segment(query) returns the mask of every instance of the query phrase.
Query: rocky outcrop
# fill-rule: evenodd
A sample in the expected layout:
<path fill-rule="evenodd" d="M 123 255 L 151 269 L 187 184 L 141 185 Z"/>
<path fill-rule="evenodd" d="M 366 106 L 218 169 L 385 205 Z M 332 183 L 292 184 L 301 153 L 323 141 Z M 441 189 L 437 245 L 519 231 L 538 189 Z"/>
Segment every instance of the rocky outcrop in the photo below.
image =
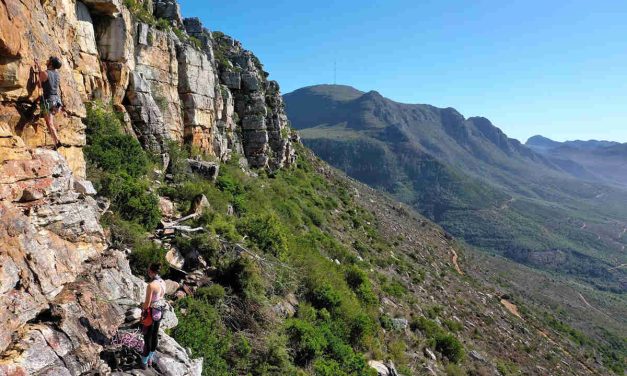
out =
<path fill-rule="evenodd" d="M 220 33 L 215 36 L 213 45 L 219 67 L 221 81 L 233 94 L 235 105 L 235 110 L 240 120 L 243 150 L 250 165 L 254 167 L 264 167 L 279 168 L 294 162 L 294 151 L 289 140 L 288 122 L 278 83 L 274 81 L 267 80 L 268 74 L 254 54 L 242 47 L 241 43 L 226 35 Z"/>
<path fill-rule="evenodd" d="M 85 165 L 82 150 L 86 140 L 82 120 L 86 116 L 85 103 L 95 99 L 111 101 L 127 122 L 129 132 L 135 133 L 144 146 L 158 153 L 166 152 L 170 141 L 189 144 L 200 153 L 226 162 L 234 154 L 244 154 L 249 160 L 249 166 L 278 168 L 293 161 L 293 154 L 286 132 L 287 122 L 277 84 L 269 81 L 256 57 L 231 38 L 223 36 L 214 40 L 211 33 L 195 18 L 182 20 L 176 0 L 140 1 L 143 23 L 119 0 L 52 0 L 43 3 L 35 0 L 0 2 L 0 22 L 3 32 L 0 36 L 0 124 L 8 140 L 0 140 L 0 149 L 9 143 L 22 147 L 37 147 L 52 143 L 36 105 L 39 95 L 32 70 L 34 58 L 44 62 L 51 55 L 61 57 L 61 96 L 65 106 L 64 112 L 54 117 L 63 146 L 60 150 L 77 176 L 85 177 Z M 167 22 L 149 23 L 147 17 L 161 18 Z M 221 53 L 213 53 L 218 46 Z"/>
<path fill-rule="evenodd" d="M 276 169 L 292 163 L 293 155 L 278 85 L 268 81 L 256 57 L 233 40 L 224 66 L 217 61 L 225 56 L 214 53 L 215 46 L 222 46 L 223 37 L 218 43 L 198 19 L 182 19 L 176 0 L 139 0 L 130 10 L 122 0 L 5 0 L 0 2 L 0 217 L 0 317 L 0 374 L 77 375 L 92 371 L 106 374 L 113 371 L 101 358 L 103 350 L 112 353 L 110 340 L 127 319 L 137 316 L 129 309 L 142 299 L 145 283 L 132 275 L 124 252 L 108 248 L 106 235 L 99 223 L 100 208 L 93 196 L 97 193 L 87 179 L 83 151 L 86 141 L 84 121 L 88 102 L 96 100 L 111 102 L 126 122 L 126 131 L 155 153 L 167 154 L 171 143 L 187 144 L 199 158 L 189 160 L 190 168 L 215 180 L 221 162 L 240 155 L 240 165 Z M 34 59 L 44 62 L 52 55 L 62 60 L 60 93 L 65 109 L 54 118 L 63 146 L 56 151 L 49 150 L 51 140 L 37 104 L 40 95 L 33 70 Z M 160 374 L 200 374 L 203 362 L 191 360 L 190 354 L 163 333 L 157 364 Z M 175 314 L 168 312 L 167 328 L 178 324 Z"/>
<path fill-rule="evenodd" d="M 84 101 L 109 96 L 109 85 L 99 61 L 94 38 L 94 30 L 88 7 L 84 3 L 69 1 L 58 1 L 42 2 L 34 0 L 4 1 L 0 3 L 0 23 L 2 30 L 0 37 L 0 123 L 4 130 L 9 130 L 12 136 L 19 137 L 25 146 L 34 147 L 45 145 L 52 142 L 42 119 L 37 116 L 36 104 L 39 94 L 32 69 L 35 58 L 44 63 L 50 56 L 58 56 L 63 64 L 61 71 L 61 88 L 64 112 L 56 118 L 60 139 L 65 146 L 59 150 L 67 159 L 73 171 L 79 176 L 85 176 L 85 166 L 81 149 L 85 142 L 84 127 L 81 120 L 85 115 Z"/>
<path fill-rule="evenodd" d="M 0 354 L 0 375 L 47 375 L 51 374 L 79 375 L 89 371 L 109 372 L 109 366 L 100 360 L 100 353 L 111 345 L 111 339 L 125 320 L 125 312 L 142 300 L 145 293 L 145 283 L 132 275 L 126 256 L 123 252 L 108 248 L 104 232 L 100 225 L 98 203 L 89 195 L 94 192 L 90 183 L 76 178 L 65 159 L 58 152 L 41 149 L 35 149 L 0 164 L 0 286 Z M 159 349 L 164 367 L 185 371 L 181 374 L 200 375 L 199 361 L 192 361 L 187 353 L 176 350 L 177 346 L 164 335 L 164 344 Z M 168 311 L 166 328 L 176 326 L 177 320 L 173 312 Z"/>

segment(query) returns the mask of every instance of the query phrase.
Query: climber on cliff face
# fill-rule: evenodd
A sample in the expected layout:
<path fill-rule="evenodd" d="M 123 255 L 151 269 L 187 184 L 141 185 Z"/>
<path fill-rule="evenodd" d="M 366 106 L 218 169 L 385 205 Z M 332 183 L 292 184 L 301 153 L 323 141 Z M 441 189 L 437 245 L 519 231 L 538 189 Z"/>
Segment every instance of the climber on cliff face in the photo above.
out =
<path fill-rule="evenodd" d="M 150 281 L 147 287 L 145 300 L 142 307 L 142 320 L 144 339 L 144 350 L 142 354 L 142 368 L 145 369 L 152 364 L 153 359 L 158 343 L 158 333 L 160 324 L 166 305 L 164 298 L 166 288 L 165 283 L 158 273 L 161 268 L 161 264 L 157 263 L 152 263 L 148 269 L 147 274 Z"/>
<path fill-rule="evenodd" d="M 60 75 L 58 69 L 60 69 L 62 64 L 59 58 L 55 57 L 50 57 L 47 62 L 45 67 L 40 67 L 36 60 L 35 64 L 38 71 L 38 84 L 43 90 L 43 95 L 41 99 L 41 115 L 43 115 L 47 126 L 50 131 L 54 143 L 57 148 L 60 144 L 57 131 L 54 125 L 54 117 L 61 109 L 63 105 L 60 96 Z"/>

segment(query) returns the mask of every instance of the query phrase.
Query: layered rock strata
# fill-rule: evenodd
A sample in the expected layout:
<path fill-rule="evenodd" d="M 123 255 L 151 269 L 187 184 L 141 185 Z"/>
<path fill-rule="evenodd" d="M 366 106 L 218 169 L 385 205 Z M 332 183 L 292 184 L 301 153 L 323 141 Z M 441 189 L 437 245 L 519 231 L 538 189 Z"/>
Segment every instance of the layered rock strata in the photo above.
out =
<path fill-rule="evenodd" d="M 294 161 L 287 130 L 288 124 L 277 82 L 269 81 L 257 58 L 238 42 L 220 33 L 212 33 L 195 18 L 182 20 L 178 4 L 174 0 L 138 1 L 138 6 L 130 10 L 118 0 L 51 0 L 46 2 L 22 0 L 0 2 L 0 23 L 3 31 L 0 35 L 0 123 L 8 136 L 20 138 L 25 147 L 37 147 L 51 144 L 51 138 L 36 105 L 40 94 L 32 69 L 35 58 L 44 63 L 49 56 L 59 56 L 64 64 L 61 70 L 61 94 L 65 110 L 55 118 L 63 146 L 60 150 L 77 176 L 85 177 L 85 166 L 82 151 L 86 139 L 82 120 L 86 115 L 85 103 L 98 99 L 112 103 L 126 120 L 129 132 L 135 134 L 145 147 L 157 153 L 166 153 L 170 142 L 187 143 L 198 153 L 223 161 L 228 160 L 234 154 L 244 154 L 250 166 L 279 168 Z"/>
<path fill-rule="evenodd" d="M 145 294 L 145 282 L 132 275 L 125 253 L 108 248 L 105 234 L 99 223 L 100 210 L 88 182 L 76 178 L 63 157 L 55 151 L 34 149 L 17 158 L 0 164 L 0 304 L 3 308 L 0 312 L 0 375 L 79 375 L 93 370 L 105 375 L 111 370 L 100 358 L 101 350 L 110 345 L 111 339 L 125 320 L 125 313 L 129 307 L 137 306 Z M 186 353 L 179 350 L 166 335 L 162 334 L 164 345 L 159 348 L 160 361 L 167 367 L 181 370 L 181 374 L 200 375 L 201 361 L 192 361 Z"/>
<path fill-rule="evenodd" d="M 78 375 L 88 372 L 106 374 L 112 371 L 99 357 L 126 317 L 127 308 L 141 300 L 145 288 L 143 282 L 131 274 L 125 253 L 108 248 L 105 234 L 99 223 L 99 208 L 92 185 L 87 181 L 83 148 L 86 142 L 84 121 L 89 103 L 95 100 L 109 101 L 125 120 L 127 132 L 138 138 L 146 149 L 167 155 L 171 143 L 188 144 L 195 153 L 216 162 L 193 161 L 214 175 L 220 163 L 238 155 L 252 167 L 276 169 L 293 163 L 293 149 L 287 136 L 287 124 L 278 85 L 268 80 L 256 58 L 234 40 L 226 51 L 223 42 L 230 39 L 219 34 L 219 40 L 196 19 L 182 19 L 176 0 L 123 2 L 119 0 L 0 0 L 0 304 L 0 375 Z M 35 60 L 43 64 L 52 55 L 62 60 L 60 93 L 65 107 L 55 118 L 62 145 L 57 151 L 51 150 L 51 138 L 37 104 L 41 93 L 36 83 Z M 158 360 L 160 373 L 199 375 L 203 366 L 163 333 Z"/>

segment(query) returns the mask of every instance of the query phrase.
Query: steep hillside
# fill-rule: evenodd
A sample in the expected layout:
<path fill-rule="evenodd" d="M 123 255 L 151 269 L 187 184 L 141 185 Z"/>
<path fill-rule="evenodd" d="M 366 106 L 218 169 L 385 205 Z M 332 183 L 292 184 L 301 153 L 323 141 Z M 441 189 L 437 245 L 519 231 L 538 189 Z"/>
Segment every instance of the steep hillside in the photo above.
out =
<path fill-rule="evenodd" d="M 509 138 L 484 118 L 465 118 L 453 109 L 440 109 L 432 106 L 400 104 L 384 98 L 375 92 L 363 93 L 359 98 L 354 90 L 351 96 L 334 95 L 336 86 L 329 85 L 297 90 L 284 96 L 294 128 L 300 129 L 304 142 L 325 160 L 363 182 L 391 193 L 469 243 L 529 265 L 569 274 L 601 288 L 619 292 L 625 289 L 626 276 L 623 269 L 612 269 L 625 262 L 623 239 L 616 234 L 605 236 L 601 234 L 626 224 L 627 206 L 614 204 L 623 201 L 627 194 L 624 190 L 580 180 L 558 164 Z M 340 86 L 340 93 L 348 90 Z"/>
<path fill-rule="evenodd" d="M 321 158 L 359 180 L 384 191 L 409 204 L 453 234 L 489 253 L 496 253 L 533 268 L 567 277 L 566 281 L 583 282 L 594 289 L 615 292 L 618 307 L 625 305 L 622 295 L 627 285 L 627 275 L 623 266 L 627 260 L 624 251 L 626 243 L 622 233 L 627 224 L 626 192 L 619 188 L 583 179 L 561 164 L 509 138 L 484 118 L 466 118 L 451 108 L 441 109 L 426 105 L 412 105 L 396 103 L 373 92 L 364 93 L 330 85 L 321 85 L 297 90 L 284 96 L 292 125 L 299 130 L 305 144 L 313 149 Z M 624 319 L 614 316 L 609 320 L 618 320 L 618 329 L 626 326 Z M 583 324 L 587 319 L 578 315 L 572 323 Z M 352 95 L 335 94 L 335 90 Z M 524 282 L 534 285 L 531 279 Z M 595 314 L 589 311 L 592 320 Z"/>
<path fill-rule="evenodd" d="M 234 161 L 221 164 L 219 172 L 212 180 L 187 168 L 186 151 L 172 149 L 169 174 L 141 177 L 157 188 L 164 211 L 163 225 L 154 232 L 158 242 L 146 242 L 143 232 L 150 226 L 141 207 L 116 206 L 104 219 L 116 242 L 131 247 L 131 267 L 141 271 L 150 260 L 165 259 L 173 266 L 166 276 L 179 285 L 172 293 L 179 324 L 169 333 L 195 356 L 202 356 L 204 375 L 328 375 L 503 374 L 605 374 L 608 366 L 620 370 L 620 348 L 593 341 L 567 326 L 553 328 L 557 319 L 534 312 L 499 288 L 491 289 L 466 275 L 466 250 L 436 225 L 402 205 L 332 169 L 301 146 L 296 146 L 297 161 L 292 167 L 273 172 L 247 170 Z M 92 153 L 113 132 L 95 124 L 109 123 L 107 110 L 99 109 L 88 116 L 88 161 L 97 160 Z M 122 163 L 98 169 L 96 184 L 105 187 L 110 175 L 118 176 L 129 165 Z M 598 351 L 606 366 L 597 365 L 591 353 Z M 108 150 L 118 156 L 122 150 Z"/>
<path fill-rule="evenodd" d="M 572 174 L 581 178 L 593 181 L 602 181 L 606 183 L 627 187 L 627 145 L 616 142 L 591 140 L 587 141 L 574 141 L 558 142 L 539 136 L 529 138 L 525 145 L 542 154 Z"/>

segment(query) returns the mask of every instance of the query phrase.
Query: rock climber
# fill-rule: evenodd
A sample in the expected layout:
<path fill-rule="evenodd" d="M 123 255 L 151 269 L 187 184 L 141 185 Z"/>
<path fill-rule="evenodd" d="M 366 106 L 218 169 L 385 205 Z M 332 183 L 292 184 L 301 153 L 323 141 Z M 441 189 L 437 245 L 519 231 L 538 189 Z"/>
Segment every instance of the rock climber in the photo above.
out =
<path fill-rule="evenodd" d="M 164 298 L 166 290 L 165 283 L 158 273 L 161 268 L 161 263 L 152 263 L 148 269 L 147 274 L 150 281 L 147 287 L 145 300 L 142 307 L 142 320 L 144 339 L 144 350 L 142 354 L 142 368 L 145 369 L 152 364 L 158 341 L 158 333 L 161 320 L 166 307 L 166 303 Z"/>
<path fill-rule="evenodd" d="M 55 147 L 60 146 L 57 130 L 54 125 L 54 117 L 61 109 L 63 105 L 60 96 L 60 77 L 59 70 L 62 65 L 60 58 L 52 56 L 48 60 L 45 67 L 40 67 L 36 60 L 35 63 L 38 74 L 38 84 L 43 90 L 43 95 L 41 99 L 41 115 L 43 115 L 47 126 L 52 136 Z"/>

